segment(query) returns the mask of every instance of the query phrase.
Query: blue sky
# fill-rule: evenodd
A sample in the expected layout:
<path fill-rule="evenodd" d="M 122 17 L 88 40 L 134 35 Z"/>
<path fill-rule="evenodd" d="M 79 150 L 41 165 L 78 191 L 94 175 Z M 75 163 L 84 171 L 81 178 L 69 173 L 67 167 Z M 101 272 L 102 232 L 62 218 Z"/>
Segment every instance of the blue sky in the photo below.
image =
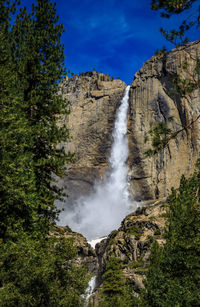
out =
<path fill-rule="evenodd" d="M 177 25 L 182 20 L 182 16 L 176 16 L 168 20 L 160 17 L 160 12 L 152 11 L 150 7 L 151 0 L 57 0 L 57 12 L 60 17 L 60 22 L 64 24 L 65 30 L 62 39 L 65 46 L 66 68 L 74 73 L 78 73 L 88 71 L 94 68 L 99 72 L 103 72 L 109 74 L 115 78 L 119 77 L 128 84 L 132 82 L 135 72 L 141 68 L 143 63 L 153 55 L 155 50 L 165 46 L 172 50 L 173 44 L 167 43 L 158 30 L 159 27 L 172 28 Z M 189 34 L 192 40 L 200 39 L 199 34 L 197 32 Z M 33 1 L 24 0 L 24 5 Z"/>

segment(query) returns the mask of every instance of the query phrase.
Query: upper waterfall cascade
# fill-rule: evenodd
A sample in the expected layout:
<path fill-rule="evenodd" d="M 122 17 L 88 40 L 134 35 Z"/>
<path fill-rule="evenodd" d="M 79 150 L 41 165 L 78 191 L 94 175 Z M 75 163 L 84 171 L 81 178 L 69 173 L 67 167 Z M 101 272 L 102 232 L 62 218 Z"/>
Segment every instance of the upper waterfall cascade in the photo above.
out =
<path fill-rule="evenodd" d="M 127 177 L 128 173 L 128 167 L 126 163 L 128 156 L 127 122 L 128 102 L 130 85 L 125 89 L 125 93 L 120 106 L 117 112 L 113 133 L 113 143 L 111 148 L 111 152 L 109 160 L 109 171 L 101 182 L 96 183 L 94 187 L 94 192 L 88 196 L 79 198 L 74 205 L 73 211 L 68 212 L 67 207 L 60 215 L 60 225 L 69 225 L 73 231 L 76 231 L 82 234 L 89 240 L 98 237 L 105 236 L 113 230 L 119 227 L 122 220 L 130 211 L 130 206 Z"/>

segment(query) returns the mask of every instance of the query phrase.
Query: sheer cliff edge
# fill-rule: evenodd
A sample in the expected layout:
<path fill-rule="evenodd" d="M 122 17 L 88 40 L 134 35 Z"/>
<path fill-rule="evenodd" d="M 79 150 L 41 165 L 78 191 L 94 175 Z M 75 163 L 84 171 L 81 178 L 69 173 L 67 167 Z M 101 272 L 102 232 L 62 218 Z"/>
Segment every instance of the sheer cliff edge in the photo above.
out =
<path fill-rule="evenodd" d="M 171 187 L 177 187 L 182 174 L 188 176 L 193 172 L 196 161 L 199 156 L 200 140 L 200 119 L 196 120 L 200 113 L 200 91 L 199 87 L 188 94 L 184 95 L 176 93 L 174 79 L 179 78 L 192 80 L 194 73 L 197 58 L 200 58 L 200 41 L 196 41 L 185 46 L 174 49 L 166 54 L 154 56 L 144 64 L 142 68 L 135 74 L 130 90 L 128 120 L 129 157 L 128 159 L 129 171 L 130 195 L 137 201 L 151 201 L 165 197 L 169 194 Z M 70 143 L 66 144 L 66 149 L 76 153 L 77 162 L 69 167 L 67 177 L 59 184 L 67 186 L 68 204 L 81 195 L 87 195 L 92 189 L 94 182 L 102 177 L 108 167 L 107 163 L 111 148 L 112 138 L 112 133 L 116 112 L 127 85 L 122 80 L 115 80 L 107 75 L 93 71 L 64 79 L 61 85 L 64 97 L 71 102 L 71 113 L 63 121 L 69 128 L 72 139 Z M 145 157 L 144 152 L 151 147 L 151 142 L 145 140 L 149 130 L 160 122 L 165 123 L 167 127 L 173 131 L 183 129 L 176 138 L 170 141 L 167 147 L 152 157 Z"/>

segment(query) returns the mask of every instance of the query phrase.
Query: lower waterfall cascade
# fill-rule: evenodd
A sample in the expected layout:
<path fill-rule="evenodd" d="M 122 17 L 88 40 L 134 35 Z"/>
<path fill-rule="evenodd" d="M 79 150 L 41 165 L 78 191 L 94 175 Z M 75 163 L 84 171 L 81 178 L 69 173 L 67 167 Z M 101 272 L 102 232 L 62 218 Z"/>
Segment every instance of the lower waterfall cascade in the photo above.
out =
<path fill-rule="evenodd" d="M 95 238 L 105 237 L 107 235 L 113 230 L 119 227 L 122 220 L 128 213 L 134 209 L 129 199 L 128 182 L 128 167 L 126 163 L 128 156 L 127 120 L 129 92 L 130 86 L 127 86 L 125 93 L 116 115 L 116 118 L 112 135 L 113 139 L 109 161 L 109 170 L 101 182 L 96 183 L 94 186 L 94 191 L 86 197 L 81 197 L 74 202 L 73 211 L 70 211 L 66 208 L 60 215 L 60 225 L 69 225 L 73 231 L 79 232 L 87 238 L 87 240 L 91 240 Z"/>

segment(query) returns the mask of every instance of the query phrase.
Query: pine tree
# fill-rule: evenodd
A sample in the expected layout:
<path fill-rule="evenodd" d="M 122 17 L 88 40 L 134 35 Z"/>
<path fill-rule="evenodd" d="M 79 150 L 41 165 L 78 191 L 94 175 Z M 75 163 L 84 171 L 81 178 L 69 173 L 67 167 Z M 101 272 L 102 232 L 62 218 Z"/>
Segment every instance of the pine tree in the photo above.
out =
<path fill-rule="evenodd" d="M 0 30 L 0 37 L 1 41 L 0 48 L 0 57 L 1 61 L 0 70 L 0 184 L 0 214 L 1 218 L 0 223 L 0 238 L 6 239 L 7 236 L 14 236 L 16 229 L 22 227 L 28 231 L 33 231 L 36 214 L 35 208 L 37 203 L 37 199 L 35 185 L 35 178 L 33 166 L 33 154 L 26 150 L 32 146 L 31 132 L 26 118 L 23 111 L 23 98 L 20 90 L 19 81 L 15 72 L 11 56 L 12 52 L 11 48 L 10 39 L 9 25 L 10 14 L 15 11 L 16 2 L 11 6 L 8 1 L 0 1 L 0 13 L 1 17 Z"/>
<path fill-rule="evenodd" d="M 136 306 L 131 298 L 128 285 L 127 286 L 125 277 L 122 272 L 122 265 L 121 260 L 113 256 L 108 260 L 106 267 L 105 273 L 103 275 L 103 286 L 101 290 L 101 300 L 99 306 L 106 307 L 121 307 L 128 306 L 126 307 Z"/>
<path fill-rule="evenodd" d="M 182 22 L 178 28 L 168 31 L 160 27 L 160 31 L 165 38 L 176 46 L 183 45 L 189 42 L 189 40 L 186 36 L 185 38 L 186 32 L 192 28 L 198 28 L 200 24 L 199 19 L 200 21 L 200 14 L 199 10 L 193 10 L 193 4 L 198 1 L 196 0 L 152 0 L 151 3 L 151 8 L 154 10 L 161 10 L 161 17 L 168 18 L 172 17 L 171 16 L 180 14 L 184 12 L 185 11 L 189 10 L 190 12 L 186 18 L 184 18 Z"/>
<path fill-rule="evenodd" d="M 57 93 L 58 89 L 58 77 L 61 72 L 62 54 L 59 48 L 59 33 L 56 37 L 56 30 L 61 28 L 53 25 L 54 6 L 45 1 L 38 1 L 39 5 L 34 7 L 30 15 L 25 8 L 21 10 L 14 25 L 10 24 L 11 13 L 15 13 L 15 9 L 18 1 L 8 1 L 0 0 L 0 144 L 0 306 L 35 306 L 81 306 L 85 303 L 80 294 L 83 294 L 88 282 L 88 277 L 85 269 L 73 265 L 73 259 L 77 252 L 71 241 L 60 234 L 59 238 L 52 238 L 49 234 L 49 227 L 54 219 L 56 212 L 53 203 L 60 192 L 52 186 L 52 173 L 59 175 L 63 174 L 63 166 L 69 156 L 56 146 L 68 136 L 65 129 L 57 126 L 59 115 L 66 105 Z M 51 28 L 46 25 L 45 15 L 52 16 Z M 50 30 L 55 37 L 55 42 L 49 38 Z M 58 52 L 57 59 L 55 52 L 57 48 Z M 31 39 L 33 48 L 31 51 Z"/>
<path fill-rule="evenodd" d="M 88 282 L 86 269 L 82 267 L 78 267 L 73 264 L 73 259 L 77 252 L 73 245 L 72 241 L 63 237 L 57 238 L 50 237 L 37 240 L 33 240 L 32 236 L 27 235 L 27 233 L 18 231 L 18 236 L 16 242 L 8 241 L 5 243 L 0 242 L 0 307 L 30 306 L 35 307 L 45 307 L 84 306 L 84 300 L 81 295 L 83 295 Z"/>
<path fill-rule="evenodd" d="M 12 29 L 13 47 L 13 59 L 18 76 L 20 80 L 24 103 L 26 116 L 30 127 L 33 141 L 33 145 L 28 149 L 33 156 L 33 164 L 36 181 L 36 188 L 40 203 L 38 207 L 38 215 L 40 216 L 41 224 L 48 228 L 49 222 L 54 221 L 57 211 L 54 205 L 54 200 L 62 196 L 62 191 L 53 182 L 53 174 L 59 176 L 63 176 L 65 172 L 65 163 L 71 160 L 72 154 L 66 154 L 64 148 L 57 145 L 65 142 L 69 137 L 67 128 L 58 124 L 61 115 L 68 113 L 66 101 L 58 93 L 58 83 L 63 76 L 64 72 L 64 58 L 63 47 L 60 42 L 60 38 L 63 31 L 63 26 L 58 24 L 58 18 L 56 14 L 55 5 L 47 0 L 38 0 L 36 5 L 32 5 L 32 13 L 29 14 L 25 7 L 18 15 L 15 24 Z"/>
<path fill-rule="evenodd" d="M 166 237 L 166 243 L 163 247 L 159 247 L 156 243 L 153 247 L 150 259 L 150 265 L 145 284 L 146 288 L 142 295 L 141 306 L 160 306 L 164 307 L 171 306 L 198 306 L 200 301 L 200 295 L 199 291 L 200 285 L 200 263 L 199 259 L 200 255 L 200 206 L 199 199 L 200 193 L 199 189 L 200 181 L 200 162 L 198 162 L 198 169 L 191 178 L 187 180 L 182 177 L 178 191 L 173 190 L 168 200 L 169 204 L 168 221 L 165 237 Z"/>

